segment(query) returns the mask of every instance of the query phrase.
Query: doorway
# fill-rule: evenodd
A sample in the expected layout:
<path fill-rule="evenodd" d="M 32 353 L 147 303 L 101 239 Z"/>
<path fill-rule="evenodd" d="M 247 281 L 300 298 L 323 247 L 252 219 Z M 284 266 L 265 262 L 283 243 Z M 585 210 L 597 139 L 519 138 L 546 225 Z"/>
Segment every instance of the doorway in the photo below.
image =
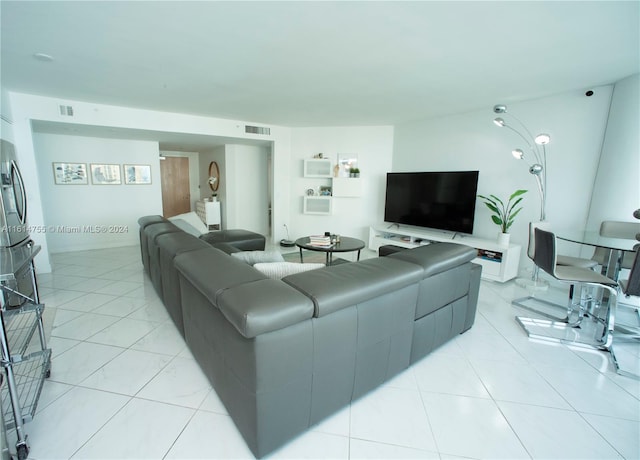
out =
<path fill-rule="evenodd" d="M 185 157 L 174 157 L 166 156 L 160 162 L 162 195 L 163 215 L 166 218 L 181 214 L 191 212 L 191 207 L 190 185 L 189 176 L 189 158 Z"/>

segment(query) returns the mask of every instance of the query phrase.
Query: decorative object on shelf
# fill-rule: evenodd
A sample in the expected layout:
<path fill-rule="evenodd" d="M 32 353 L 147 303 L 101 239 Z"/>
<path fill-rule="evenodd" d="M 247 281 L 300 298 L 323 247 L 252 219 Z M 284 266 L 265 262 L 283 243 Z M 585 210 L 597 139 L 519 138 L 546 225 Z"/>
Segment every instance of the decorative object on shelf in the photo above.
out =
<path fill-rule="evenodd" d="M 547 167 L 546 158 L 546 147 L 550 142 L 550 135 L 545 133 L 538 134 L 534 137 L 522 122 L 516 117 L 509 113 L 508 115 L 518 123 L 524 131 L 524 134 L 509 124 L 502 118 L 499 117 L 494 119 L 494 124 L 499 127 L 506 127 L 520 136 L 526 143 L 533 156 L 533 160 L 530 163 L 522 149 L 516 149 L 512 150 L 512 154 L 516 159 L 528 161 L 529 165 L 529 172 L 535 177 L 541 201 L 540 210 L 540 221 L 545 221 L 546 217 L 546 171 Z M 501 114 L 507 114 L 507 109 L 506 105 L 498 104 L 493 107 L 494 113 Z"/>
<path fill-rule="evenodd" d="M 356 178 L 360 176 L 360 172 L 359 168 L 355 167 L 357 168 L 350 168 L 349 171 L 349 177 Z"/>
<path fill-rule="evenodd" d="M 330 186 L 320 186 L 319 191 L 319 196 L 332 196 L 332 187 Z"/>
<path fill-rule="evenodd" d="M 151 184 L 151 169 L 150 165 L 130 165 L 124 164 L 125 180 L 125 184 L 134 185 L 147 185 Z"/>
<path fill-rule="evenodd" d="M 315 191 L 311 188 L 310 188 L 306 190 L 305 193 L 308 196 L 313 196 L 315 195 Z"/>
<path fill-rule="evenodd" d="M 523 208 L 518 206 L 523 200 L 522 195 L 528 191 L 520 189 L 512 193 L 509 198 L 506 205 L 501 199 L 494 195 L 485 196 L 483 195 L 478 195 L 478 198 L 484 200 L 484 204 L 494 213 L 491 218 L 494 223 L 500 227 L 501 233 L 498 237 L 498 243 L 503 246 L 508 246 L 509 240 L 509 229 L 512 225 L 515 218 Z"/>
<path fill-rule="evenodd" d="M 318 153 L 312 158 L 317 159 L 322 159 L 324 158 L 324 154 L 322 153 Z"/>
<path fill-rule="evenodd" d="M 340 174 L 340 166 L 337 162 L 333 169 L 333 176 L 334 178 L 338 178 Z"/>
<path fill-rule="evenodd" d="M 219 167 L 216 161 L 210 162 L 208 173 L 209 173 L 208 183 L 210 188 L 214 193 L 218 190 L 220 183 L 220 174 Z"/>

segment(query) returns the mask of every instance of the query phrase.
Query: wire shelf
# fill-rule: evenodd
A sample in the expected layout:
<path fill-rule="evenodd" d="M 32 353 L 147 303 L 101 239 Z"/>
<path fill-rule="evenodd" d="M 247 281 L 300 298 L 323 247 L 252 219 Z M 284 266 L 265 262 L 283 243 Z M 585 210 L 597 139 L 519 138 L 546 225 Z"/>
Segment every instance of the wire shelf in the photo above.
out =
<path fill-rule="evenodd" d="M 39 323 L 38 319 L 41 315 L 44 308 L 44 304 L 26 304 L 20 308 L 4 311 L 3 316 L 8 343 L 12 361 L 19 362 L 28 346 Z M 36 314 L 36 318 L 32 317 Z"/>
<path fill-rule="evenodd" d="M 22 424 L 32 420 L 37 407 L 37 403 L 41 393 L 44 381 L 50 369 L 51 359 L 51 349 L 46 349 L 41 351 L 35 352 L 25 357 L 21 362 L 12 365 L 22 417 Z M 1 393 L 2 399 L 2 407 L 6 428 L 9 429 L 15 428 L 16 424 L 14 419 L 11 400 L 8 387 L 8 383 L 6 381 Z"/>

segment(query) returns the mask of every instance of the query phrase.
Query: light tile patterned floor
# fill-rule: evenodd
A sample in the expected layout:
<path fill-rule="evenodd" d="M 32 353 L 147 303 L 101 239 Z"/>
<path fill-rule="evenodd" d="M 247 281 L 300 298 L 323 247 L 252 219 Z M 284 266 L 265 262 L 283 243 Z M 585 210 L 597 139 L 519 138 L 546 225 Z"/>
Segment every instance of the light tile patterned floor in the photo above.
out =
<path fill-rule="evenodd" d="M 605 352 L 529 340 L 513 316 L 530 313 L 511 307 L 510 300 L 524 294 L 513 282 L 501 284 L 482 281 L 477 321 L 471 330 L 448 343 L 382 387 L 370 393 L 273 453 L 270 458 L 400 458 L 445 459 L 468 458 L 542 459 L 589 458 L 597 459 L 640 458 L 640 382 L 616 374 Z M 131 459 L 248 458 L 252 456 L 221 403 L 190 354 L 141 268 L 139 247 L 54 254 L 54 273 L 39 276 L 41 293 L 52 328 L 50 344 L 53 349 L 52 373 L 44 387 L 35 419 L 26 426 L 33 459 L 127 458 Z M 565 293 L 554 288 L 547 294 L 562 297 Z M 630 351 L 640 361 L 637 347 Z M 366 250 L 362 257 L 374 256 Z"/>

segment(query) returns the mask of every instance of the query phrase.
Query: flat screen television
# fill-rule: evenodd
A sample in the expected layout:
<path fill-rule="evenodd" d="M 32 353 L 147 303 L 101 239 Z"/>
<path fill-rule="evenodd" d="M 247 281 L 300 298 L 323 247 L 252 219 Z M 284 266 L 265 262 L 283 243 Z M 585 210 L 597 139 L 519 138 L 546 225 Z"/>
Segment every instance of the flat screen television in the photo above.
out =
<path fill-rule="evenodd" d="M 399 172 L 387 173 L 387 179 L 384 220 L 387 222 L 471 234 L 473 229 L 477 190 L 478 171 L 448 171 L 444 172 Z"/>

